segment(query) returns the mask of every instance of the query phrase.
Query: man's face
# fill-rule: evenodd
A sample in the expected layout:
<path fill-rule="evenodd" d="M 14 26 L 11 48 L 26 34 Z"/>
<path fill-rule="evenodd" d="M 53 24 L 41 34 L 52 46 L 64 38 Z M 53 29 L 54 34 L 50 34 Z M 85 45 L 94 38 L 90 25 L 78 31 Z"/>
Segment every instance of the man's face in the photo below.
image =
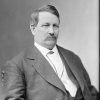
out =
<path fill-rule="evenodd" d="M 36 42 L 44 47 L 48 49 L 53 49 L 53 48 L 56 44 L 59 32 L 59 20 L 57 16 L 49 12 L 39 12 L 39 20 L 37 26 L 35 28 L 33 33 L 35 42 Z"/>

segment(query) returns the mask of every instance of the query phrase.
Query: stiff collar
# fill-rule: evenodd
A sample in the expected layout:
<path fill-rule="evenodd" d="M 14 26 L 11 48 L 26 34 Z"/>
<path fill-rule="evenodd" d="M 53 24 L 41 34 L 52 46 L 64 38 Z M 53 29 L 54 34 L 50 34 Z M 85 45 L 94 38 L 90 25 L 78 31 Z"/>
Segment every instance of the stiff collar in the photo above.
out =
<path fill-rule="evenodd" d="M 35 42 L 34 44 L 44 56 L 46 56 L 48 52 L 52 51 L 42 46 Z M 57 54 L 58 54 L 58 50 L 56 46 L 51 50 L 54 52 Z"/>

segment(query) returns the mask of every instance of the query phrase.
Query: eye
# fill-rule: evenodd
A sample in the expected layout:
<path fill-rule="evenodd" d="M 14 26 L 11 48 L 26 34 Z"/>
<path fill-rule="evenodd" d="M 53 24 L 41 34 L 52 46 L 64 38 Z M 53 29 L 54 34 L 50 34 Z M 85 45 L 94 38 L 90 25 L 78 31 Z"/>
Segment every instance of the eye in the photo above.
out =
<path fill-rule="evenodd" d="M 55 28 L 59 28 L 59 25 L 55 24 L 52 26 Z"/>
<path fill-rule="evenodd" d="M 49 27 L 51 25 L 47 24 L 43 24 L 42 27 Z"/>

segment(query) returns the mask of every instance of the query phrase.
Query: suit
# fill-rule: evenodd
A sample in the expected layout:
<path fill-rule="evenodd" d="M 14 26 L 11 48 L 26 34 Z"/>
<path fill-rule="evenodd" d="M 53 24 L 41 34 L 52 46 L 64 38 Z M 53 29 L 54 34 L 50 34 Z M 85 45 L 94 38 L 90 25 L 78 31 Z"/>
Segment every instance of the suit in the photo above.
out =
<path fill-rule="evenodd" d="M 80 91 L 75 98 L 73 98 L 70 96 L 69 95 L 68 91 L 67 91 L 61 81 L 55 73 L 53 69 L 46 59 L 45 58 L 35 46 L 33 46 L 31 47 L 20 54 L 12 59 L 11 61 L 8 61 L 5 67 L 4 85 L 5 91 L 5 100 L 46 100 L 87 100 L 96 100 L 97 94 L 96 89 L 91 85 L 89 77 L 80 60 L 79 57 L 70 51 L 63 48 L 59 46 L 57 46 L 59 53 L 65 65 L 66 69 L 69 74 L 69 76 L 72 76 L 72 79 L 77 85 L 78 90 Z M 14 99 L 9 99 L 9 98 L 13 98 Z"/>

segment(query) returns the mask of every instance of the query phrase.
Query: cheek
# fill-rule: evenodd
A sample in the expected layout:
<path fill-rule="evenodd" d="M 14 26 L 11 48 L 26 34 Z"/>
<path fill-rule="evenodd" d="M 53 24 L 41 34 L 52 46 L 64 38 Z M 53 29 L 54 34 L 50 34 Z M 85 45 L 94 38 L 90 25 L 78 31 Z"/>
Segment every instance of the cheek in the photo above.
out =
<path fill-rule="evenodd" d="M 44 40 L 42 39 L 46 38 L 47 34 L 47 32 L 43 30 L 38 29 L 37 31 L 36 29 L 36 32 L 35 37 L 39 39 L 40 40 Z"/>
<path fill-rule="evenodd" d="M 55 36 L 57 36 L 58 38 L 59 32 L 60 31 L 55 31 Z"/>
<path fill-rule="evenodd" d="M 47 37 L 48 33 L 48 31 L 43 29 L 39 29 L 38 31 L 41 37 L 45 37 L 43 38 Z"/>

